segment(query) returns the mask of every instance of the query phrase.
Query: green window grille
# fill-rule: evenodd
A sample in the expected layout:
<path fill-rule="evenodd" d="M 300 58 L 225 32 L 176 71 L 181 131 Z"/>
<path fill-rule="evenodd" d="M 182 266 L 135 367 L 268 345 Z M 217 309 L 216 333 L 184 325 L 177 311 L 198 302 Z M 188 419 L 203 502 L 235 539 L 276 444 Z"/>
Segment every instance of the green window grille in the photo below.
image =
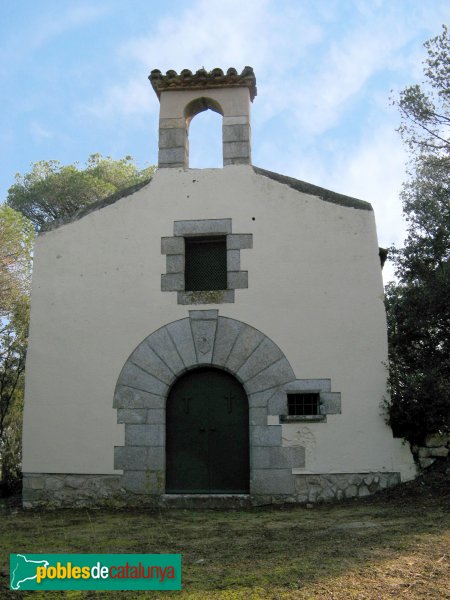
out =
<path fill-rule="evenodd" d="M 305 416 L 320 415 L 320 393 L 310 393 L 302 393 L 288 394 L 288 415 L 297 416 Z"/>
<path fill-rule="evenodd" d="M 191 291 L 223 290 L 227 289 L 227 267 L 226 236 L 218 237 L 185 238 L 185 291 Z"/>

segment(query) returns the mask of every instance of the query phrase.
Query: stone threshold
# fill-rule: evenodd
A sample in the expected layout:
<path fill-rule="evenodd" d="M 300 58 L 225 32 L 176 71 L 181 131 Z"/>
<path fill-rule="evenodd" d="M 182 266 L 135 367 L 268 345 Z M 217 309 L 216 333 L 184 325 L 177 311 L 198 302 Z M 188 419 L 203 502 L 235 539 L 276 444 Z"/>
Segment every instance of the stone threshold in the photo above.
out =
<path fill-rule="evenodd" d="M 253 506 L 249 494 L 164 494 L 160 496 L 160 504 L 167 507 L 180 508 L 241 508 Z"/>

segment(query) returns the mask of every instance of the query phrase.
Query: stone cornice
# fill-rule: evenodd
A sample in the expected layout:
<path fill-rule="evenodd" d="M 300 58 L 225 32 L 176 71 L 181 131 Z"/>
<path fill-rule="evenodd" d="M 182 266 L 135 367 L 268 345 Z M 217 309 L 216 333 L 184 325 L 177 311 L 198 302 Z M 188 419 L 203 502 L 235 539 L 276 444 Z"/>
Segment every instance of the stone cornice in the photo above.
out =
<path fill-rule="evenodd" d="M 229 68 L 225 75 L 222 69 L 216 68 L 209 72 L 202 68 L 193 73 L 188 69 L 183 69 L 179 74 L 173 70 L 168 70 L 164 76 L 158 69 L 152 70 L 149 79 L 155 92 L 159 98 L 162 91 L 192 90 L 213 88 L 236 87 L 246 87 L 249 89 L 251 102 L 257 94 L 256 79 L 252 67 L 246 66 L 239 75 L 235 68 Z"/>

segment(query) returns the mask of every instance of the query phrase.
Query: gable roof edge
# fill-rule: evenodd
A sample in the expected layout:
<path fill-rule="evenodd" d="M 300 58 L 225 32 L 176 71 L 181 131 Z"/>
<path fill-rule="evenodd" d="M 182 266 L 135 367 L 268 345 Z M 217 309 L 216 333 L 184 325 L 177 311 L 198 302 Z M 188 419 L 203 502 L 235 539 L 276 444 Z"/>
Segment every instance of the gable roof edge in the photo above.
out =
<path fill-rule="evenodd" d="M 317 196 L 324 201 L 346 207 L 362 210 L 373 211 L 372 205 L 368 202 L 338 193 L 294 178 L 260 168 L 252 165 L 252 167 L 255 173 L 289 186 L 297 191 L 307 194 Z"/>
<path fill-rule="evenodd" d="M 43 225 L 38 235 L 41 235 L 53 230 L 57 229 L 62 226 L 76 221 L 91 213 L 113 204 L 119 200 L 135 193 L 147 185 L 152 181 L 152 177 L 147 179 L 122 190 L 120 190 L 102 199 L 98 200 L 79 209 L 72 215 L 51 221 Z"/>

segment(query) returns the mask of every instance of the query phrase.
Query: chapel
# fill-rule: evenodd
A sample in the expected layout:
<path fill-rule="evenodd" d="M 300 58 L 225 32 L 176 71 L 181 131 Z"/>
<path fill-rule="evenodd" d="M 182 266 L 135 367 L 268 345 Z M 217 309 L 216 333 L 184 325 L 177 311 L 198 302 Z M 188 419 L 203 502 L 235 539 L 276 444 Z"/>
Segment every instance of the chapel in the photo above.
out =
<path fill-rule="evenodd" d="M 64 222 L 55 222 L 39 235 L 35 248 L 29 349 L 27 358 L 23 440 L 23 498 L 25 507 L 102 505 L 143 506 L 246 506 L 288 502 L 299 503 L 362 497 L 413 478 L 416 472 L 410 449 L 386 425 L 382 407 L 387 394 L 387 338 L 380 259 L 374 213 L 369 203 L 252 165 L 250 109 L 258 93 L 252 67 L 242 69 L 152 72 L 149 78 L 160 105 L 158 170 L 150 181 L 88 207 Z M 198 112 L 213 110 L 222 117 L 223 168 L 189 169 L 189 127 Z"/>

